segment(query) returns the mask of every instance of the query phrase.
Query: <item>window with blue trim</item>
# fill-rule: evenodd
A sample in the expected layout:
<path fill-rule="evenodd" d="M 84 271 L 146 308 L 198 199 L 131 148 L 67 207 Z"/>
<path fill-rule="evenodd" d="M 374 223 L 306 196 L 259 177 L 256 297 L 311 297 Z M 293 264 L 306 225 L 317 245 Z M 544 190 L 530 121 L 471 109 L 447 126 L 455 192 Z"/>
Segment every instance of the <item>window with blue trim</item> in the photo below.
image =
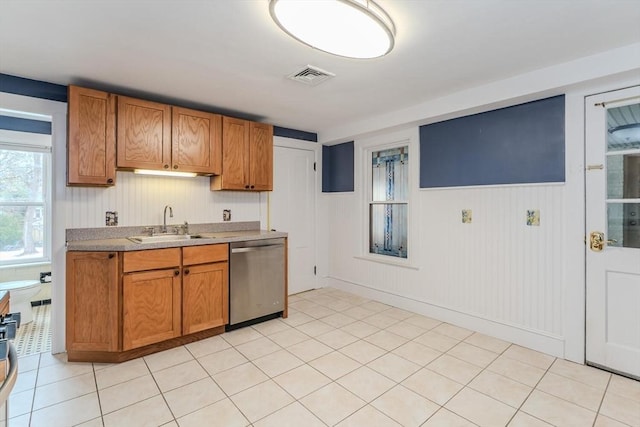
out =
<path fill-rule="evenodd" d="M 408 177 L 409 173 L 408 152 L 408 146 L 393 148 L 371 152 L 371 187 L 369 203 L 369 253 L 374 254 L 407 259 L 408 254 L 407 245 L 408 199 Z"/>

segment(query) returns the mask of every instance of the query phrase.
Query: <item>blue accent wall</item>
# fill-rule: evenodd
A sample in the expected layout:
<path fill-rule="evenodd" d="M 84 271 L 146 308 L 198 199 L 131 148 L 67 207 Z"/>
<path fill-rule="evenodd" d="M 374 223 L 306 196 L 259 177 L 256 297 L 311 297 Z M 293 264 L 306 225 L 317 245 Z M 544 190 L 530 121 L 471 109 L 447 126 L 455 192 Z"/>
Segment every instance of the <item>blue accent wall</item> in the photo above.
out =
<path fill-rule="evenodd" d="M 487 185 L 560 182 L 565 182 L 565 96 L 561 95 L 523 104 L 427 125 L 420 126 L 420 188 Z"/>
<path fill-rule="evenodd" d="M 323 145 L 322 150 L 322 192 L 354 192 L 354 142 L 352 141 L 336 145 L 328 146 Z"/>
<path fill-rule="evenodd" d="M 0 129 L 32 133 L 51 135 L 51 122 L 5 116 L 0 116 Z"/>
<path fill-rule="evenodd" d="M 0 73 L 0 92 L 10 93 L 62 102 L 67 102 L 67 86 L 34 80 Z"/>
<path fill-rule="evenodd" d="M 273 135 L 283 137 L 296 139 L 308 141 L 313 142 L 317 142 L 317 134 L 315 133 L 286 128 L 282 127 L 274 126 L 273 131 Z"/>

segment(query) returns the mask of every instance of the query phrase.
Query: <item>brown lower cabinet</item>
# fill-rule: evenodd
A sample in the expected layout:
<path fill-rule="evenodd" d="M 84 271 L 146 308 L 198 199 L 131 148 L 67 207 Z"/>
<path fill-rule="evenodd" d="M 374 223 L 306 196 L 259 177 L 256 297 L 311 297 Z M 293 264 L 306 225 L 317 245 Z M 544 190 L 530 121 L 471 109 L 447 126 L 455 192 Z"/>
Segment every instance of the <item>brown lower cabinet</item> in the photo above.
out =
<path fill-rule="evenodd" d="M 67 252 L 66 257 L 66 348 L 69 353 L 80 352 L 115 352 L 119 350 L 119 332 L 121 323 L 119 313 L 119 306 L 120 302 L 118 281 L 119 259 L 116 252 Z"/>
<path fill-rule="evenodd" d="M 129 273 L 124 275 L 122 282 L 123 291 L 122 295 L 123 309 L 123 339 L 122 350 L 129 350 L 171 339 L 181 335 L 181 322 L 180 315 L 181 291 L 180 287 L 181 281 L 179 266 L 178 268 Z"/>
<path fill-rule="evenodd" d="M 163 350 L 224 332 L 224 326 L 228 321 L 228 243 L 174 248 L 120 252 L 81 252 L 71 251 L 67 253 L 67 351 L 69 361 L 118 362 Z"/>

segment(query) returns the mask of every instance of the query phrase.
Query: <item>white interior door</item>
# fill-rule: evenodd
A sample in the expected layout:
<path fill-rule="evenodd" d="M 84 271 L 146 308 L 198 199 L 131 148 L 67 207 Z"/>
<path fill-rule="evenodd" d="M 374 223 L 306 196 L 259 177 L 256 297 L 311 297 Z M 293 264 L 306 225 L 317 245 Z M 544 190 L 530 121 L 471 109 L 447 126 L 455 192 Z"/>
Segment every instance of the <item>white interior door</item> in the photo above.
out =
<path fill-rule="evenodd" d="M 586 98 L 586 271 L 586 358 L 588 363 L 621 373 L 640 378 L 640 86 Z"/>
<path fill-rule="evenodd" d="M 314 169 L 315 151 L 297 148 L 274 146 L 274 189 L 270 195 L 270 228 L 288 233 L 289 265 L 288 288 L 289 294 L 293 294 L 316 288 L 315 273 L 315 173 Z"/>

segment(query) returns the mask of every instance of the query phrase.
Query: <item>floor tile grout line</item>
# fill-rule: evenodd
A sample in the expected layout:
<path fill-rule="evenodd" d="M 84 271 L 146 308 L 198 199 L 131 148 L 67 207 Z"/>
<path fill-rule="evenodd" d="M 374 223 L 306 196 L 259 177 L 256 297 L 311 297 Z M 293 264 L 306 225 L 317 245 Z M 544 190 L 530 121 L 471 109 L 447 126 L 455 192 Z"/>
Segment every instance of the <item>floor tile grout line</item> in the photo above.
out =
<path fill-rule="evenodd" d="M 531 389 L 527 396 L 522 402 L 518 408 L 516 412 L 509 421 L 509 424 L 517 414 L 522 411 L 524 413 L 546 423 L 551 424 L 545 420 L 543 420 L 534 415 L 522 410 L 522 408 L 532 395 L 534 391 L 536 391 L 538 386 L 541 382 L 547 373 L 550 372 L 551 367 L 557 358 L 554 358 L 554 360 L 547 368 L 543 374 L 536 383 Z M 541 392 L 541 390 L 537 390 Z"/>
<path fill-rule="evenodd" d="M 147 361 L 144 356 L 142 358 L 153 381 L 157 388 L 159 393 L 162 398 L 174 421 L 177 423 L 177 419 L 165 395 L 165 392 L 163 392 Z M 154 395 L 144 400 L 149 400 L 157 395 Z M 165 369 L 168 369 L 178 365 L 173 365 Z M 182 345 L 183 346 L 186 350 L 186 346 Z M 157 371 L 157 372 L 162 371 L 162 369 Z M 139 403 L 138 401 L 133 404 Z M 187 363 L 186 361 L 182 363 Z M 168 423 L 163 423 L 166 424 Z"/>
<path fill-rule="evenodd" d="M 596 412 L 596 416 L 594 419 L 592 426 L 595 427 L 595 422 L 596 424 L 603 403 L 612 378 L 612 376 L 610 375 L 606 385 L 599 403 L 598 408 Z"/>
<path fill-rule="evenodd" d="M 105 427 L 103 412 L 102 407 L 102 403 L 101 399 L 97 382 L 97 379 L 95 365 L 94 363 L 91 363 L 92 371 L 94 382 L 96 392 L 96 396 L 98 401 L 98 406 L 100 414 L 101 423 L 103 427 Z"/>

